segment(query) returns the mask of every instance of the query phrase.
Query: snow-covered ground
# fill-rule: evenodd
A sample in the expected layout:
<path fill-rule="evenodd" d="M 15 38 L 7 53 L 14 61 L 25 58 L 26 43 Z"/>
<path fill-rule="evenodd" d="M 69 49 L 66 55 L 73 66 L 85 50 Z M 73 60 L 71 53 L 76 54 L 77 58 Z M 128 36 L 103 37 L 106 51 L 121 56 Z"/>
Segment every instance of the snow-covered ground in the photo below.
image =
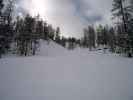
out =
<path fill-rule="evenodd" d="M 133 59 L 130 59 L 109 54 L 103 54 L 95 52 L 90 52 L 85 49 L 77 49 L 73 51 L 68 51 L 64 48 L 52 42 L 48 45 L 42 43 L 40 51 L 37 56 L 27 57 L 6 57 L 0 60 L 0 100 L 133 100 Z"/>

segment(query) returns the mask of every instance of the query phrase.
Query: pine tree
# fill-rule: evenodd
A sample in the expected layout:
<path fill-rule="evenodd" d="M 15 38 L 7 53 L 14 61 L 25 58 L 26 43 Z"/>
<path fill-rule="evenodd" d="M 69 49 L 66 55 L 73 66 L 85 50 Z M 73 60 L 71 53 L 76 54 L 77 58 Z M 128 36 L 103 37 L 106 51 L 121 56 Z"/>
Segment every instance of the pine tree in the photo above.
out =
<path fill-rule="evenodd" d="M 20 55 L 24 55 L 24 35 L 23 37 L 24 31 L 24 19 L 22 19 L 18 17 L 17 18 L 15 29 L 15 38 L 17 49 L 17 53 Z"/>
<path fill-rule="evenodd" d="M 16 53 L 21 55 L 22 53 L 23 55 L 22 51 L 22 47 L 23 49 L 22 45 L 23 47 L 22 43 L 21 39 L 22 41 L 21 36 L 24 31 L 23 30 L 24 20 L 18 16 L 17 16 L 16 20 L 17 19 L 15 22 L 15 37 L 14 35 L 15 39 L 16 47 L 17 52 Z"/>
<path fill-rule="evenodd" d="M 6 23 L 10 25 L 12 22 L 12 15 L 14 7 L 14 2 L 15 4 L 14 0 L 8 0 L 6 7 L 4 11 L 4 15 L 6 18 Z"/>
<path fill-rule="evenodd" d="M 63 37 L 61 39 L 61 45 L 64 47 L 66 47 L 66 39 L 67 38 Z"/>
<path fill-rule="evenodd" d="M 24 23 L 24 32 L 23 37 L 24 35 L 23 39 L 24 37 L 25 46 L 23 47 L 25 47 L 24 51 L 25 51 L 24 55 L 27 56 L 29 53 L 30 55 L 31 50 L 35 49 L 33 47 L 32 49 L 32 44 L 34 41 L 35 36 L 33 35 L 34 33 L 34 28 L 35 22 L 34 18 L 33 18 L 29 15 L 28 14 L 25 18 Z"/>
<path fill-rule="evenodd" d="M 127 21 L 126 23 L 127 19 L 126 21 L 126 15 L 127 11 L 125 6 L 124 3 L 125 5 L 125 0 L 113 0 L 113 9 L 112 10 L 114 18 L 115 17 L 119 17 L 121 19 L 124 30 L 124 33 L 128 32 L 127 31 L 127 23 L 126 25 Z"/>
<path fill-rule="evenodd" d="M 108 44 L 110 48 L 111 52 L 115 52 L 116 44 L 116 38 L 115 31 L 113 27 L 109 28 L 109 29 L 108 33 L 109 31 L 108 40 Z"/>
<path fill-rule="evenodd" d="M 47 22 L 44 22 L 43 28 L 44 26 L 43 30 L 44 28 L 43 34 L 43 38 L 44 40 L 48 40 L 49 39 L 48 35 L 49 37 L 49 32 Z"/>
<path fill-rule="evenodd" d="M 104 41 L 104 36 L 103 32 L 104 28 L 102 25 L 99 25 L 97 29 L 97 44 L 98 46 L 103 45 L 104 45 L 103 39 Z"/>
<path fill-rule="evenodd" d="M 52 26 L 53 25 L 48 25 L 48 30 L 49 36 L 48 37 L 53 40 L 54 40 L 55 31 Z"/>
<path fill-rule="evenodd" d="M 88 46 L 91 51 L 93 47 L 94 49 L 96 44 L 96 42 L 95 44 L 96 40 L 95 31 L 94 27 L 89 25 L 87 29 L 86 27 L 84 30 L 84 36 L 82 42 L 83 46 L 88 48 Z"/>
<path fill-rule="evenodd" d="M 43 30 L 44 25 L 43 27 L 43 22 L 41 18 L 39 16 L 38 14 L 38 16 L 34 18 L 35 25 L 34 26 L 34 34 L 37 40 L 38 39 L 43 39 L 43 34 L 44 28 Z"/>
<path fill-rule="evenodd" d="M 125 1 L 127 0 L 113 0 L 113 7 L 112 11 L 114 16 L 115 17 L 119 18 L 121 20 L 120 27 L 121 25 L 123 30 L 124 29 L 122 33 L 123 34 L 119 34 L 119 41 L 120 39 L 122 44 L 118 44 L 123 46 L 121 46 L 122 48 L 123 53 L 127 53 L 126 54 L 130 52 L 131 50 L 131 41 L 130 36 L 131 38 L 130 31 L 131 27 L 130 29 L 131 15 L 132 15 L 130 11 L 131 11 L 129 6 L 127 4 L 129 3 Z"/>
<path fill-rule="evenodd" d="M 76 40 L 74 37 L 69 37 L 68 40 L 68 48 L 69 50 L 73 50 L 75 48 L 75 44 Z"/>
<path fill-rule="evenodd" d="M 60 31 L 60 27 L 57 27 L 56 32 L 55 41 L 60 44 L 60 36 L 61 32 Z"/>
<path fill-rule="evenodd" d="M 85 27 L 84 32 L 84 36 L 82 40 L 82 43 L 83 47 L 88 48 L 89 47 L 88 38 L 88 31 Z"/>
<path fill-rule="evenodd" d="M 92 48 L 95 48 L 95 37 L 96 39 L 95 34 L 95 30 L 92 26 L 88 26 L 88 37 L 89 47 L 90 51 Z"/>
<path fill-rule="evenodd" d="M 34 48 L 33 43 L 35 38 L 34 34 L 35 30 L 34 32 L 35 28 L 34 30 L 35 23 L 35 19 L 30 16 L 31 15 L 25 15 L 27 16 L 23 19 L 25 20 L 21 19 L 19 20 L 17 24 L 20 26 L 18 27 L 20 28 L 16 27 L 19 33 L 18 32 L 17 38 L 18 44 L 17 42 L 18 46 L 18 51 L 20 55 L 25 55 L 26 56 L 30 54 Z"/>
<path fill-rule="evenodd" d="M 32 33 L 32 38 L 31 36 L 32 40 L 32 54 L 35 55 L 37 50 L 39 46 L 39 40 L 43 38 L 42 34 L 43 36 L 43 22 L 38 15 L 37 17 L 32 19 L 35 20 L 33 22 L 34 26 L 33 24 L 33 29 L 34 29 Z"/>
<path fill-rule="evenodd" d="M 0 0 L 0 15 L 1 17 L 3 6 L 4 8 L 3 0 Z"/>
<path fill-rule="evenodd" d="M 131 50 L 132 54 L 133 52 L 133 0 L 130 0 L 130 6 L 129 7 L 131 11 L 131 16 L 129 22 L 129 37 L 130 41 L 129 41 L 132 49 Z"/>
<path fill-rule="evenodd" d="M 4 47 L 3 49 L 4 42 L 3 37 L 3 26 L 2 23 L 3 25 L 2 21 L 3 23 L 2 15 L 2 10 L 4 6 L 3 1 L 4 0 L 0 0 L 0 59 L 3 52 Z"/>
<path fill-rule="evenodd" d="M 3 5 L 3 0 L 0 0 L 0 57 L 2 53 L 6 53 L 10 47 L 10 43 L 12 42 L 13 36 L 13 29 L 12 18 L 12 14 L 14 5 L 12 4 L 14 4 L 13 1 L 9 0 L 7 2 L 5 8 L 5 10 L 3 10 L 4 4 Z"/>

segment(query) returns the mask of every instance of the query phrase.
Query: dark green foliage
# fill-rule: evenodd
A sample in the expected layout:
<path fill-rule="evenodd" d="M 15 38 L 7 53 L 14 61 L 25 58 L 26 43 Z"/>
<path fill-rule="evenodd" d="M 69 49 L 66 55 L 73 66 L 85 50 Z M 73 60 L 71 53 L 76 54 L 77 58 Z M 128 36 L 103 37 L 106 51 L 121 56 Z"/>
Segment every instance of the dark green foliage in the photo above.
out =
<path fill-rule="evenodd" d="M 84 47 L 89 47 L 90 51 L 92 48 L 95 48 L 95 40 L 96 42 L 95 29 L 94 30 L 93 26 L 88 26 L 88 28 L 85 28 L 84 31 L 84 37 L 82 42 Z"/>
<path fill-rule="evenodd" d="M 88 37 L 89 49 L 92 50 L 90 49 L 95 48 L 95 39 L 96 41 L 95 31 L 93 27 L 92 26 L 88 26 Z"/>
<path fill-rule="evenodd" d="M 112 26 L 110 29 L 109 27 L 108 34 L 108 41 L 107 39 L 108 43 L 108 44 L 110 48 L 111 52 L 115 52 L 116 46 L 116 39 L 115 30 Z"/>
<path fill-rule="evenodd" d="M 13 31 L 12 16 L 13 6 L 13 2 L 9 0 L 7 3 L 7 5 L 4 11 L 2 11 L 4 6 L 3 1 L 4 0 L 0 0 L 0 58 L 1 56 L 1 55 L 7 52 L 10 47 L 10 43 L 12 42 L 13 36 Z"/>
<path fill-rule="evenodd" d="M 113 5 L 112 3 L 113 7 L 112 11 L 114 16 L 115 17 L 119 17 L 121 19 L 123 28 L 124 28 L 124 33 L 127 32 L 127 23 L 126 25 L 127 21 L 127 18 L 126 20 L 127 14 L 128 13 L 126 7 L 124 7 L 125 0 L 113 0 Z"/>
<path fill-rule="evenodd" d="M 0 0 L 0 15 L 1 17 L 3 6 L 4 8 L 3 0 Z"/>
<path fill-rule="evenodd" d="M 98 46 L 101 45 L 105 44 L 103 42 L 104 35 L 103 34 L 103 27 L 104 26 L 100 25 L 99 26 L 97 29 L 97 42 Z"/>
<path fill-rule="evenodd" d="M 62 41 L 60 42 L 63 47 L 66 47 L 66 43 L 67 39 L 65 37 L 61 37 L 63 38 L 59 41 Z"/>
<path fill-rule="evenodd" d="M 61 40 L 60 42 L 61 39 L 60 38 L 61 31 L 60 33 L 60 27 L 57 27 L 55 34 L 56 34 L 55 37 L 55 41 L 60 44 Z"/>
<path fill-rule="evenodd" d="M 116 31 L 115 28 L 111 27 L 108 27 L 108 25 L 104 26 L 100 25 L 96 28 L 98 29 L 93 28 L 92 26 L 88 26 L 88 28 L 86 29 L 84 29 L 84 36 L 78 44 L 79 44 L 83 47 L 86 47 L 90 49 L 91 50 L 96 48 L 100 48 L 99 47 L 104 50 L 104 49 L 108 49 L 112 52 L 115 52 L 116 48 L 117 38 L 115 32 Z"/>
<path fill-rule="evenodd" d="M 45 21 L 44 24 L 44 29 L 43 36 L 44 40 L 48 40 L 49 36 L 48 38 L 49 35 L 49 32 L 47 23 Z"/>
<path fill-rule="evenodd" d="M 67 48 L 70 50 L 72 50 L 76 47 L 78 43 L 77 42 L 78 40 L 77 39 L 73 37 L 69 37 L 67 40 L 68 46 Z"/>
<path fill-rule="evenodd" d="M 131 53 L 133 49 L 132 43 L 133 39 L 132 35 L 133 33 L 133 28 L 132 30 L 133 24 L 133 1 L 131 0 L 131 3 L 130 3 L 125 0 L 113 0 L 113 7 L 112 11 L 115 18 L 118 18 L 122 21 L 118 23 L 120 24 L 117 24 L 117 42 L 118 40 L 117 45 L 120 49 L 121 47 L 121 53 L 124 53 L 128 55 L 126 56 L 129 56 L 129 52 Z"/>
<path fill-rule="evenodd" d="M 51 25 L 49 25 L 45 22 L 38 16 L 37 17 L 33 17 L 29 15 L 27 15 L 27 16 L 23 18 L 17 17 L 17 20 L 15 24 L 16 24 L 15 27 L 15 41 L 17 45 L 16 44 L 17 48 L 17 54 L 24 56 L 23 55 L 27 56 L 30 55 L 35 55 L 37 50 L 39 46 L 39 42 L 41 38 L 42 39 L 48 41 L 50 40 L 48 39 L 54 39 L 54 32 L 55 34 L 54 30 Z"/>
<path fill-rule="evenodd" d="M 52 40 L 54 40 L 55 32 L 55 31 L 52 26 L 53 25 L 48 25 L 48 29 L 49 35 L 48 37 Z"/>
<path fill-rule="evenodd" d="M 36 36 L 35 35 L 37 34 L 34 34 L 34 25 L 35 21 L 34 18 L 30 17 L 32 16 L 27 15 L 24 19 L 25 20 L 19 19 L 18 19 L 16 27 L 16 29 L 18 33 L 16 39 L 17 41 L 18 51 L 20 55 L 24 55 L 27 56 L 30 52 L 30 51 L 32 48 L 32 41 L 34 41 Z"/>

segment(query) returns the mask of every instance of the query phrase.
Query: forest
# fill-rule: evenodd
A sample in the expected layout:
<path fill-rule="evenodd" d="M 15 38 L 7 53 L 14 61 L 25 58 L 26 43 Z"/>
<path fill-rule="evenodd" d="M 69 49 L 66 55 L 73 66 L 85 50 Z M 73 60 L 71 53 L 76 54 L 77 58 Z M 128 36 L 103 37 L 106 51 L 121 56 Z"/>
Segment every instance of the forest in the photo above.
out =
<path fill-rule="evenodd" d="M 121 55 L 124 55 L 128 57 L 132 57 L 133 55 L 133 0 L 122 0 L 113 0 L 112 4 L 112 8 L 111 12 L 113 17 L 109 20 L 114 20 L 115 22 L 113 26 L 106 24 L 107 25 L 102 25 L 102 24 L 97 27 L 88 23 L 88 26 L 86 26 L 81 34 L 83 34 L 83 37 L 79 38 L 80 39 L 73 37 L 67 37 L 63 36 L 60 27 L 54 28 L 53 28 L 52 24 L 50 24 L 41 18 L 39 14 L 35 16 L 34 17 L 27 13 L 26 15 L 20 16 L 14 16 L 14 7 L 16 2 L 13 0 L 9 0 L 5 3 L 4 4 L 4 0 L 0 0 L 0 57 L 4 56 L 10 52 L 17 55 L 24 56 L 36 55 L 36 52 L 39 47 L 39 40 L 42 39 L 49 42 L 50 40 L 54 41 L 62 46 L 67 49 L 72 50 L 77 47 L 86 48 L 91 51 L 94 50 L 104 49 L 103 50 L 109 49 L 109 51 L 113 53 L 117 53 Z"/>

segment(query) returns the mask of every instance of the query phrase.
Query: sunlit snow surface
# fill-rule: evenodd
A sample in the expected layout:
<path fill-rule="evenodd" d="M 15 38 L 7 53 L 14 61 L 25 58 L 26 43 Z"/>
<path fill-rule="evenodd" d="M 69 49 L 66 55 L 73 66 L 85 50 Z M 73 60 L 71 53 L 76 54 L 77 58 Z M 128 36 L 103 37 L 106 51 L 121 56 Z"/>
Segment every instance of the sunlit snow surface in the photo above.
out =
<path fill-rule="evenodd" d="M 68 51 L 64 48 L 52 42 L 48 45 L 42 42 L 41 46 L 40 51 L 37 56 L 27 57 L 6 57 L 0 60 L 0 100 L 133 100 L 133 59 L 130 59 L 109 54 L 103 54 L 95 52 L 90 52 L 86 49 L 77 49 L 73 51 Z"/>

